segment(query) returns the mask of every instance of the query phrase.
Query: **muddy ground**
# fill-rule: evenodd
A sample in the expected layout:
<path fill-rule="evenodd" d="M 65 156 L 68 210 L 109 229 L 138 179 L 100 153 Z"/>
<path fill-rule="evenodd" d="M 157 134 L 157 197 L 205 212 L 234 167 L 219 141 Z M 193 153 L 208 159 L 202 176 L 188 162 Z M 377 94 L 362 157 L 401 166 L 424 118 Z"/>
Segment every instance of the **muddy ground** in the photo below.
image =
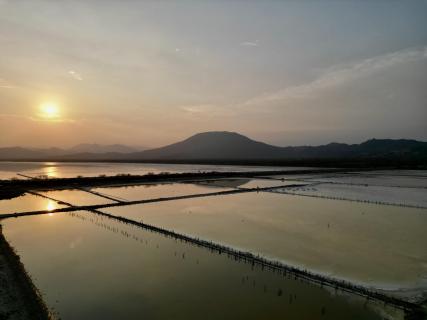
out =
<path fill-rule="evenodd" d="M 0 226 L 0 320 L 33 320 L 56 319 L 48 309 L 42 300 L 40 295 L 24 268 L 17 255 L 2 234 L 1 223 Z"/>

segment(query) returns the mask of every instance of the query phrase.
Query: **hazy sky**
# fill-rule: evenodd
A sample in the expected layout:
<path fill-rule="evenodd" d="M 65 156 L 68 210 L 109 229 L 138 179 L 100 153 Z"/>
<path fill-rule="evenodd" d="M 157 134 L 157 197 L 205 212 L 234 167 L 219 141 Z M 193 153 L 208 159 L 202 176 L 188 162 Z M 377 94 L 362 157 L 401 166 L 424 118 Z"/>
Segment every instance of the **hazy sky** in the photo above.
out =
<path fill-rule="evenodd" d="M 76 1 L 0 0 L 0 146 L 69 146 L 80 142 L 121 143 L 132 145 L 155 146 L 177 141 L 197 132 L 216 130 L 238 131 L 255 139 L 281 145 L 320 144 L 332 141 L 357 143 L 369 138 L 412 138 L 427 140 L 427 1 L 320 1 L 201 1 Z M 46 112 L 46 103 L 54 110 L 50 116 Z"/>

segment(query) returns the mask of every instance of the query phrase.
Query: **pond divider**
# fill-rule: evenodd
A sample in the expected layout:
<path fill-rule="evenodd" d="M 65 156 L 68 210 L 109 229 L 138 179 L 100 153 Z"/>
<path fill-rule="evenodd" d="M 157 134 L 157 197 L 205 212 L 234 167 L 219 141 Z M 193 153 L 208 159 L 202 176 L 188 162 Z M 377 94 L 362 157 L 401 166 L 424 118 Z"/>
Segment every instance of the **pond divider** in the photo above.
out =
<path fill-rule="evenodd" d="M 272 260 L 250 252 L 237 249 L 224 245 L 180 233 L 142 222 L 137 221 L 120 216 L 118 216 L 96 210 L 96 214 L 116 220 L 125 224 L 134 225 L 153 232 L 159 233 L 165 236 L 201 247 L 208 249 L 219 254 L 225 254 L 237 260 L 259 266 L 264 269 L 268 269 L 275 272 L 278 272 L 284 276 L 291 276 L 312 283 L 333 288 L 337 290 L 354 294 L 384 303 L 405 311 L 409 313 L 418 312 L 420 307 L 417 304 L 394 297 L 385 294 L 363 286 L 354 284 L 350 282 L 332 278 L 325 276 L 292 266 L 285 264 L 280 261 Z"/>
<path fill-rule="evenodd" d="M 110 200 L 120 203 L 122 203 L 127 202 L 127 201 L 123 199 L 119 199 L 115 197 L 102 193 L 94 191 L 89 189 L 83 188 L 76 188 L 79 190 L 90 193 L 97 196 Z"/>
<path fill-rule="evenodd" d="M 306 186 L 295 184 L 291 185 L 260 188 L 244 188 L 208 193 L 187 195 L 132 201 L 123 201 L 106 204 L 79 206 L 63 201 L 32 191 L 26 191 L 34 195 L 43 197 L 67 206 L 59 209 L 0 214 L 0 219 L 53 213 L 60 212 L 89 211 L 102 216 L 119 221 L 119 222 L 136 226 L 181 241 L 185 242 L 208 249 L 219 254 L 225 254 L 239 261 L 243 261 L 275 272 L 278 272 L 284 276 L 290 276 L 323 286 L 332 288 L 364 297 L 368 300 L 374 300 L 391 305 L 410 314 L 422 312 L 421 308 L 418 304 L 407 301 L 385 294 L 374 289 L 355 284 L 348 281 L 332 278 L 303 269 L 288 265 L 280 261 L 269 259 L 252 253 L 248 251 L 239 250 L 225 245 L 183 234 L 156 226 L 123 217 L 110 214 L 99 210 L 106 208 L 148 203 L 213 196 L 253 192 L 267 191 L 274 192 L 275 189 L 281 189 Z M 82 188 L 76 188 L 83 191 L 89 191 Z"/>
<path fill-rule="evenodd" d="M 331 181 L 327 181 L 317 180 L 310 178 L 275 178 L 273 175 L 272 177 L 266 176 L 260 176 L 259 179 L 263 179 L 279 181 L 285 181 L 287 180 L 303 182 L 317 184 L 321 184 L 344 185 L 354 186 L 373 187 L 395 188 L 414 189 L 427 189 L 427 186 L 416 186 L 394 185 L 384 185 L 372 183 L 359 183 L 353 182 Z M 339 176 L 336 178 L 340 178 Z"/>
<path fill-rule="evenodd" d="M 283 194 L 297 196 L 310 197 L 326 199 L 335 200 L 355 202 L 381 205 L 394 206 L 411 208 L 422 209 L 427 209 L 427 207 L 422 205 L 396 203 L 381 201 L 370 200 L 354 199 L 342 197 L 319 195 L 310 194 L 306 194 L 295 192 L 290 191 L 272 190 L 265 190 L 274 193 Z M 279 189 L 281 188 L 277 188 L 275 189 Z M 311 185 L 306 185 L 309 186 Z"/>
<path fill-rule="evenodd" d="M 158 202 L 196 198 L 214 196 L 219 196 L 243 193 L 252 192 L 259 192 L 277 188 L 298 187 L 305 186 L 296 184 L 295 185 L 279 186 L 274 187 L 258 188 L 237 189 L 207 193 L 167 197 L 130 201 L 115 202 L 106 204 L 88 205 L 79 206 L 77 205 L 72 205 L 62 201 L 53 199 L 53 198 L 43 195 L 34 191 L 26 191 L 29 193 L 35 195 L 39 195 L 62 204 L 68 205 L 68 207 L 49 210 L 43 210 L 23 212 L 7 213 L 0 213 L 0 219 L 6 218 L 26 216 L 62 212 L 66 212 L 82 210 L 92 211 L 112 207 L 116 207 Z"/>

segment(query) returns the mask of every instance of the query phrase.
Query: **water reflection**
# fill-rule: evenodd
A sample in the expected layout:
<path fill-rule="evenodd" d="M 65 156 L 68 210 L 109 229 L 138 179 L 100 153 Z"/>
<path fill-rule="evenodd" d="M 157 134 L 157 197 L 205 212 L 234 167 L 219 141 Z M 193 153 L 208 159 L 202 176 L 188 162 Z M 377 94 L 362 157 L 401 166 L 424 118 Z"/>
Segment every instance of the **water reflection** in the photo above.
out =
<path fill-rule="evenodd" d="M 192 236 L 242 249 L 304 268 L 331 275 L 337 278 L 351 279 L 369 285 L 388 289 L 405 288 L 416 288 L 421 290 L 425 287 L 423 278 L 427 275 L 427 258 L 425 249 L 427 217 L 425 210 L 394 207 L 385 207 L 367 204 L 298 197 L 268 193 L 253 193 L 201 198 L 104 209 L 109 213 Z"/>
<path fill-rule="evenodd" d="M 114 201 L 80 190 L 58 190 L 54 191 L 40 192 L 40 194 L 47 196 L 54 199 L 75 205 L 90 205 L 110 203 Z"/>
<path fill-rule="evenodd" d="M 43 172 L 42 176 L 44 176 L 48 178 L 57 178 L 58 176 L 58 167 L 57 167 L 55 162 L 48 162 L 43 165 L 46 165 L 42 168 Z"/>
<path fill-rule="evenodd" d="M 5 236 L 17 250 L 39 289 L 43 292 L 48 305 L 55 308 L 62 319 L 140 319 L 141 314 L 150 319 L 324 319 L 325 313 L 328 319 L 381 319 L 379 315 L 373 312 L 371 307 L 378 304 L 364 304 L 364 300 L 356 297 L 337 294 L 287 276 L 263 271 L 258 267 L 228 259 L 226 255 L 213 254 L 207 250 L 86 212 L 57 215 L 57 219 L 44 223 L 41 216 L 5 220 L 4 225 Z"/>
<path fill-rule="evenodd" d="M 206 180 L 202 181 L 194 182 L 196 184 L 205 186 L 218 187 L 243 188 L 262 188 L 271 187 L 284 186 L 294 184 L 301 184 L 301 182 L 293 181 L 287 181 L 276 179 L 268 179 L 246 178 L 236 178 L 230 179 L 226 179 Z"/>
<path fill-rule="evenodd" d="M 208 193 L 216 191 L 223 191 L 230 190 L 233 188 L 225 187 L 216 187 L 213 191 L 211 186 L 191 184 L 189 183 L 166 183 L 164 184 L 143 184 L 131 186 L 121 187 L 95 188 L 92 189 L 93 191 L 107 194 L 116 198 L 130 200 L 154 199 L 154 198 L 178 196 L 184 195 Z"/>
<path fill-rule="evenodd" d="M 30 211 L 43 210 L 51 210 L 59 208 L 64 207 L 64 205 L 59 204 L 54 201 L 44 198 L 29 194 L 24 194 L 22 196 L 7 200 L 0 200 L 0 214 L 6 214 L 10 213 Z"/>
<path fill-rule="evenodd" d="M 54 177 L 75 177 L 79 175 L 84 176 L 113 175 L 122 173 L 141 174 L 167 172 L 175 173 L 182 172 L 192 172 L 225 171 L 259 171 L 282 170 L 286 169 L 293 170 L 306 168 L 286 167 L 267 167 L 245 166 L 206 165 L 165 164 L 135 163 L 100 163 L 92 162 L 88 163 L 48 162 L 42 163 L 40 162 L 0 162 L 0 179 L 9 179 L 16 176 L 17 171 L 32 176 L 46 175 Z"/>
<path fill-rule="evenodd" d="M 47 211 L 51 211 L 57 208 L 57 203 L 55 201 L 49 200 L 48 201 L 46 205 L 46 209 Z M 48 214 L 51 215 L 52 215 L 52 213 Z"/>

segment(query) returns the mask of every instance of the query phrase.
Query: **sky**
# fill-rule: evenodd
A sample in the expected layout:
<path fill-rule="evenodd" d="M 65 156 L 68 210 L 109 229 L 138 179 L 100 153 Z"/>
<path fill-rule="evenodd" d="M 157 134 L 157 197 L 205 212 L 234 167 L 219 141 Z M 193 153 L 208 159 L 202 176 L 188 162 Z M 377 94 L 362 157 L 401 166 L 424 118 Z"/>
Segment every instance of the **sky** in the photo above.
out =
<path fill-rule="evenodd" d="M 67 147 L 80 143 L 123 144 L 134 146 L 155 147 L 178 141 L 199 132 L 212 131 L 235 131 L 260 141 L 278 145 L 317 145 L 332 142 L 358 143 L 371 138 L 408 138 L 427 141 L 427 1 L 359 0 L 325 1 L 219 1 L 125 1 L 94 0 L 80 1 L 0 0 L 0 146 Z"/>

